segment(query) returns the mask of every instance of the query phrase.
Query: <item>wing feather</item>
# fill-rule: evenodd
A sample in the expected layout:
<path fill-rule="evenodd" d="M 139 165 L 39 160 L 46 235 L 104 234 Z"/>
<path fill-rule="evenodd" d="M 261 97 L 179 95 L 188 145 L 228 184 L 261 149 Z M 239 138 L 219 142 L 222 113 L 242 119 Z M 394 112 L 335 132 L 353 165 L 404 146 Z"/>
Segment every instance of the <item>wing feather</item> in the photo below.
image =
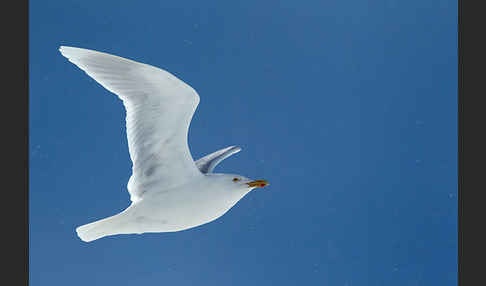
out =
<path fill-rule="evenodd" d="M 223 160 L 232 155 L 241 151 L 241 148 L 236 146 L 230 146 L 217 151 L 203 157 L 199 159 L 195 162 L 197 166 L 202 173 L 212 173 L 214 168 Z"/>
<path fill-rule="evenodd" d="M 132 161 L 132 175 L 128 184 L 128 190 L 133 201 L 138 199 L 156 183 L 162 183 L 168 188 L 181 184 L 195 177 L 202 175 L 196 166 L 190 153 L 187 141 L 187 136 L 190 123 L 195 110 L 199 102 L 199 96 L 194 89 L 173 75 L 159 68 L 120 57 L 96 51 L 80 48 L 61 46 L 59 50 L 71 62 L 87 73 L 91 77 L 109 91 L 114 93 L 122 100 L 126 110 L 126 127 L 130 157 Z"/>

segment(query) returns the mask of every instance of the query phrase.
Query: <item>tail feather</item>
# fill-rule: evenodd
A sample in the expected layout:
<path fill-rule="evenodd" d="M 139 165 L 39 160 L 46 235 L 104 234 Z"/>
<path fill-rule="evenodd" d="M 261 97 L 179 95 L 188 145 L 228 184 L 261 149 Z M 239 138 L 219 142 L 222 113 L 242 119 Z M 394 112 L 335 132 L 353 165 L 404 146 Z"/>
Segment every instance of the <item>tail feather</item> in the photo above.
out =
<path fill-rule="evenodd" d="M 112 235 L 119 234 L 119 226 L 120 224 L 119 219 L 116 215 L 90 223 L 77 227 L 76 230 L 77 234 L 82 241 L 88 242 L 107 236 Z"/>

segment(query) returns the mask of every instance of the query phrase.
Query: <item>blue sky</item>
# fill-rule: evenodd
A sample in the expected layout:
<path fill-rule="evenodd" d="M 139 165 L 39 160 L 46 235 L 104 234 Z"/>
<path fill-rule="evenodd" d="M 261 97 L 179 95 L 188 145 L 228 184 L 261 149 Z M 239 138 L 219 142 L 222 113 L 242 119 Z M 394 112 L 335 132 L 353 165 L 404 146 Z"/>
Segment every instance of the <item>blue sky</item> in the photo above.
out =
<path fill-rule="evenodd" d="M 30 285 L 457 285 L 457 1 L 69 1 L 30 1 Z M 243 151 L 223 162 L 214 170 L 270 180 L 271 186 L 249 194 L 219 220 L 184 232 L 106 237 L 91 243 L 84 243 L 75 235 L 75 227 L 117 213 L 130 204 L 126 186 L 131 170 L 125 131 L 125 113 L 121 101 L 60 55 L 59 45 L 78 46 L 107 52 L 164 68 L 195 88 L 201 99 L 190 127 L 189 144 L 194 160 L 229 145 L 240 145 Z"/>

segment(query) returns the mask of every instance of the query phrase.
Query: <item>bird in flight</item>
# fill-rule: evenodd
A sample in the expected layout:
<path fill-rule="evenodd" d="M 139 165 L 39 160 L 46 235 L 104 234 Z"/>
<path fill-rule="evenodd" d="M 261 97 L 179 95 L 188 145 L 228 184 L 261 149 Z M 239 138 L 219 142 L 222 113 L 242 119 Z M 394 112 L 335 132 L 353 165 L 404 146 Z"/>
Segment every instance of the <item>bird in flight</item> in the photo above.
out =
<path fill-rule="evenodd" d="M 126 110 L 126 128 L 129 152 L 132 163 L 132 174 L 127 185 L 131 203 L 124 211 L 106 218 L 77 227 L 76 231 L 81 240 L 88 242 L 107 236 L 122 234 L 140 234 L 150 232 L 174 232 L 189 229 L 212 221 L 222 216 L 250 191 L 268 185 L 267 180 L 253 180 L 240 175 L 212 173 L 215 166 L 228 157 L 240 151 L 240 147 L 232 146 L 217 151 L 194 161 L 189 151 L 187 138 L 190 122 L 199 102 L 199 96 L 194 89 L 170 73 L 159 68 L 102 52 L 74 47 L 62 46 L 58 49 L 64 57 L 77 66 L 105 88 L 119 97 L 122 101 Z"/>

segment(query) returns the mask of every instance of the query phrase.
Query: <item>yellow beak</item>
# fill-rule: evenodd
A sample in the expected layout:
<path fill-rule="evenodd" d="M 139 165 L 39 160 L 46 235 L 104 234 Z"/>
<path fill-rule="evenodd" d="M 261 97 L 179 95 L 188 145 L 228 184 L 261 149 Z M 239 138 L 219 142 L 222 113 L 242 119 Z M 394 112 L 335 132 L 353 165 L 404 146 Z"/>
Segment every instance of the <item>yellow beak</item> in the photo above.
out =
<path fill-rule="evenodd" d="M 250 186 L 248 187 L 264 187 L 270 184 L 265 180 L 256 180 L 248 183 L 246 184 Z"/>

